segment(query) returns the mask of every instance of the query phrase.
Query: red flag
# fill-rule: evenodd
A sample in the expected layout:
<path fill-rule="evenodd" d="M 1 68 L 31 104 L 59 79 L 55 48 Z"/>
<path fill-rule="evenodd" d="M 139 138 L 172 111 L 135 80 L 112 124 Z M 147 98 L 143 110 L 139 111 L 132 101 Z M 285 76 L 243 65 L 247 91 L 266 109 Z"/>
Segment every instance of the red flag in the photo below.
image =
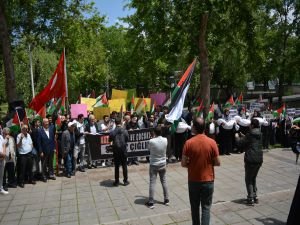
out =
<path fill-rule="evenodd" d="M 108 101 L 106 96 L 106 92 L 105 91 L 102 97 L 102 102 L 104 105 L 108 105 Z"/>
<path fill-rule="evenodd" d="M 34 109 L 37 113 L 49 100 L 53 98 L 59 98 L 67 95 L 66 84 L 66 77 L 64 65 L 64 52 L 63 52 L 60 58 L 59 62 L 55 71 L 46 87 L 36 96 L 35 96 L 31 102 L 30 101 L 29 108 L 30 108 Z"/>
<path fill-rule="evenodd" d="M 39 110 L 37 114 L 42 118 L 46 118 L 46 107 L 44 104 L 43 107 Z"/>
<path fill-rule="evenodd" d="M 237 99 L 236 98 L 235 105 L 239 105 L 243 103 L 243 96 L 242 91 Z"/>
<path fill-rule="evenodd" d="M 12 122 L 14 124 L 20 125 L 18 124 L 20 124 L 17 112 L 15 112 Z"/>
<path fill-rule="evenodd" d="M 203 100 L 202 98 L 200 103 L 200 99 L 198 99 L 198 102 L 201 104 L 197 107 L 196 116 L 199 117 L 200 115 L 200 113 L 204 107 L 203 104 Z"/>

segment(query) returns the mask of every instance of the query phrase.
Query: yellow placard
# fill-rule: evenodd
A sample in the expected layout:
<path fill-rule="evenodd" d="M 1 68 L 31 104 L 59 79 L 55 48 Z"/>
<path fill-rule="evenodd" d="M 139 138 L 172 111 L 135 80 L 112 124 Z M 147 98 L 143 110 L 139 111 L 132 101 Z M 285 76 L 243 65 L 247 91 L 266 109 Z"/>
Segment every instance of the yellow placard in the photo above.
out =
<path fill-rule="evenodd" d="M 87 98 L 81 97 L 81 104 L 86 104 L 87 106 L 87 110 L 89 111 L 93 111 L 93 106 L 96 102 L 96 99 L 94 98 Z"/>
<path fill-rule="evenodd" d="M 110 112 L 117 111 L 115 112 L 120 112 L 121 107 L 123 104 L 123 110 L 127 109 L 126 108 L 126 99 L 122 98 L 124 99 L 113 99 L 109 100 L 109 104 Z"/>
<path fill-rule="evenodd" d="M 122 90 L 112 89 L 112 95 L 111 99 L 127 99 L 128 92 L 126 91 L 128 90 Z"/>
<path fill-rule="evenodd" d="M 143 100 L 143 98 L 136 98 L 134 99 L 135 101 L 135 109 L 137 109 L 142 102 Z M 146 101 L 147 107 L 146 105 L 148 112 L 151 108 L 151 98 L 144 98 Z"/>
<path fill-rule="evenodd" d="M 94 107 L 93 110 L 93 114 L 97 120 L 102 120 L 104 115 L 106 115 L 110 116 L 110 108 L 108 107 Z"/>

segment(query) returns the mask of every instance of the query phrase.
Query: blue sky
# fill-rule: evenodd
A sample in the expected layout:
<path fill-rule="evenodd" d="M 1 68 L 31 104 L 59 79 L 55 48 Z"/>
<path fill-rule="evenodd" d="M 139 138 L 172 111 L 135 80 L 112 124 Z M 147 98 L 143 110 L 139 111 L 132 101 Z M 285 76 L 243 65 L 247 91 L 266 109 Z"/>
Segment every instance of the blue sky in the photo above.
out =
<path fill-rule="evenodd" d="M 108 19 L 108 24 L 109 26 L 115 24 L 117 21 L 118 23 L 118 17 L 124 17 L 133 13 L 134 11 L 132 10 L 124 9 L 124 6 L 130 1 L 128 0 L 89 0 L 90 2 L 94 1 L 95 3 L 95 7 L 97 8 L 101 15 L 106 15 Z"/>

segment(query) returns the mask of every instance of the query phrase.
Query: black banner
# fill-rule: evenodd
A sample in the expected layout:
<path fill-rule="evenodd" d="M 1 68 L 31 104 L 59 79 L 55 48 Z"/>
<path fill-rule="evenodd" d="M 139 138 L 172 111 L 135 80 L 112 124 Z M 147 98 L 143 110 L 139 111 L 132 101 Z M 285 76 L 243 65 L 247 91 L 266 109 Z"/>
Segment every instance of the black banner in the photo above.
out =
<path fill-rule="evenodd" d="M 141 130 L 136 130 L 128 131 L 129 135 L 129 140 L 127 144 L 127 147 L 128 157 L 141 156 L 147 156 L 149 155 L 148 144 L 151 137 L 150 130 L 151 129 L 139 129 Z M 90 149 L 91 155 L 92 160 L 96 160 L 103 159 L 113 158 L 113 154 L 110 147 L 109 136 L 110 135 L 106 133 L 103 133 L 94 135 L 90 134 L 86 135 L 87 144 Z"/>

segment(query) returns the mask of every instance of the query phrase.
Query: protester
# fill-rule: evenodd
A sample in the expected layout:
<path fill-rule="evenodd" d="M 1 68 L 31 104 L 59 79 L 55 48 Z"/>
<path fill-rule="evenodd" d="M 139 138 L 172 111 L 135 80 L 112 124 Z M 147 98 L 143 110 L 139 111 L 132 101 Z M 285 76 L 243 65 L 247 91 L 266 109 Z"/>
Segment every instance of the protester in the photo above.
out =
<path fill-rule="evenodd" d="M 43 120 L 43 125 L 39 130 L 38 139 L 38 143 L 39 153 L 41 158 L 42 164 L 42 176 L 43 176 L 42 180 L 47 183 L 47 179 L 56 180 L 56 178 L 54 174 L 53 163 L 54 155 L 56 151 L 55 146 L 55 128 L 53 124 L 50 124 L 49 119 L 45 118 Z"/>
<path fill-rule="evenodd" d="M 3 185 L 3 179 L 5 164 L 6 152 L 6 148 L 4 140 L 1 134 L 0 137 L 0 194 L 7 195 L 5 194 L 9 194 L 9 192 L 4 190 Z"/>
<path fill-rule="evenodd" d="M 76 144 L 75 134 L 76 122 L 74 121 L 68 123 L 68 129 L 63 132 L 62 137 L 61 144 L 61 148 L 63 152 L 64 163 L 65 169 L 65 173 L 66 177 L 70 178 L 75 175 L 75 163 L 73 163 L 74 157 L 73 159 L 74 152 L 75 142 Z"/>
<path fill-rule="evenodd" d="M 32 140 L 29 134 L 28 133 L 28 126 L 26 125 L 22 125 L 21 129 L 21 133 L 17 136 L 18 159 L 18 170 L 19 174 L 18 181 L 18 185 L 22 188 L 24 188 L 25 175 L 29 174 L 28 175 L 28 183 L 33 184 L 37 183 L 33 179 L 33 174 L 32 170 L 33 162 L 32 155 L 33 145 Z"/>
<path fill-rule="evenodd" d="M 84 165 L 84 159 L 86 146 L 85 139 L 85 132 L 84 115 L 79 113 L 78 118 L 76 125 L 76 137 L 77 141 L 75 145 L 74 152 L 74 162 L 76 165 L 77 159 L 79 159 L 79 171 L 84 172 L 85 172 Z M 74 166 L 75 168 L 77 167 L 75 166 Z"/>
<path fill-rule="evenodd" d="M 233 136 L 234 138 L 233 132 L 233 128 L 231 129 L 227 129 L 223 127 L 224 123 L 221 123 L 220 127 L 219 125 L 219 139 L 220 155 L 225 155 L 223 154 L 230 155 L 233 149 Z M 223 118 L 227 123 L 230 119 L 229 116 L 229 110 L 225 108 Z"/>
<path fill-rule="evenodd" d="M 113 184 L 114 186 L 118 186 L 119 184 L 119 168 L 120 164 L 122 166 L 124 187 L 125 185 L 126 187 L 129 183 L 128 179 L 127 164 L 127 144 L 129 137 L 127 130 L 125 130 L 122 126 L 121 119 L 117 117 L 115 120 L 116 126 L 116 128 L 110 133 L 109 137 L 109 141 L 112 142 L 113 151 L 113 155 L 115 166 L 115 180 Z"/>
<path fill-rule="evenodd" d="M 15 188 L 17 187 L 15 182 L 16 182 L 15 174 L 16 156 L 16 146 L 14 138 L 10 135 L 10 129 L 6 127 L 3 130 L 4 143 L 6 147 L 6 160 L 3 179 L 3 184 L 4 188 Z M 7 181 L 6 179 L 7 177 Z"/>
<path fill-rule="evenodd" d="M 260 129 L 259 121 L 253 118 L 251 121 L 251 127 L 250 131 L 247 135 L 240 137 L 236 134 L 237 144 L 241 146 L 245 149 L 244 161 L 245 165 L 245 180 L 247 192 L 247 205 L 254 205 L 254 203 L 258 203 L 257 193 L 256 178 L 258 174 L 260 168 L 263 162 L 262 139 L 262 135 Z"/>
<path fill-rule="evenodd" d="M 291 128 L 289 134 L 289 140 L 292 150 L 296 155 L 296 165 L 298 162 L 298 160 L 300 152 L 300 128 L 299 124 L 295 123 L 294 123 Z"/>
<path fill-rule="evenodd" d="M 196 134 L 196 135 L 187 141 L 184 146 L 182 158 L 181 165 L 188 168 L 188 179 L 189 197 L 190 201 L 193 225 L 208 225 L 210 221 L 210 210 L 212 202 L 213 193 L 214 189 L 214 178 L 215 180 L 214 166 L 220 166 L 219 154 L 218 149 L 216 142 L 212 139 L 207 137 L 204 133 L 205 129 L 205 121 L 201 118 L 195 118 L 193 121 L 192 132 Z M 200 202 L 201 204 L 202 213 L 201 218 L 201 224 L 200 221 Z"/>
<path fill-rule="evenodd" d="M 165 205 L 169 205 L 169 198 L 166 179 L 166 158 L 167 142 L 167 138 L 161 136 L 161 126 L 157 126 L 152 133 L 153 137 L 149 142 L 148 148 L 150 152 L 150 159 L 149 174 L 150 178 L 149 189 L 149 200 L 144 204 L 147 206 L 152 209 L 154 208 L 154 197 L 157 174 L 159 174 L 161 183 L 163 188 L 164 202 Z"/>
<path fill-rule="evenodd" d="M 89 117 L 89 121 L 86 127 L 85 131 L 90 134 L 94 135 L 100 132 L 100 131 L 97 124 L 96 125 L 96 120 L 94 115 L 90 114 Z M 96 168 L 97 168 L 97 161 L 93 161 L 91 155 L 91 153 L 89 145 L 87 143 L 87 147 L 88 159 L 87 166 L 89 169 Z"/>
<path fill-rule="evenodd" d="M 127 124 L 126 129 L 129 130 L 135 130 L 140 129 L 138 123 L 138 118 L 137 114 L 133 114 L 132 116 L 131 114 L 131 119 L 129 123 Z M 138 158 L 136 157 L 130 157 L 128 160 L 128 164 L 129 166 L 133 164 L 135 165 L 139 165 Z"/>
<path fill-rule="evenodd" d="M 35 119 L 33 123 L 34 123 L 33 128 L 32 126 L 31 132 L 30 134 L 32 139 L 33 145 L 33 170 L 35 179 L 42 179 L 42 168 L 40 165 L 40 161 L 41 161 L 39 152 L 38 151 L 39 148 L 38 143 L 39 130 L 40 130 L 41 123 L 39 119 Z"/>
<path fill-rule="evenodd" d="M 100 126 L 101 132 L 108 133 L 112 130 L 114 123 L 113 123 L 108 115 L 104 115 L 103 118 L 103 123 L 100 124 Z"/>

